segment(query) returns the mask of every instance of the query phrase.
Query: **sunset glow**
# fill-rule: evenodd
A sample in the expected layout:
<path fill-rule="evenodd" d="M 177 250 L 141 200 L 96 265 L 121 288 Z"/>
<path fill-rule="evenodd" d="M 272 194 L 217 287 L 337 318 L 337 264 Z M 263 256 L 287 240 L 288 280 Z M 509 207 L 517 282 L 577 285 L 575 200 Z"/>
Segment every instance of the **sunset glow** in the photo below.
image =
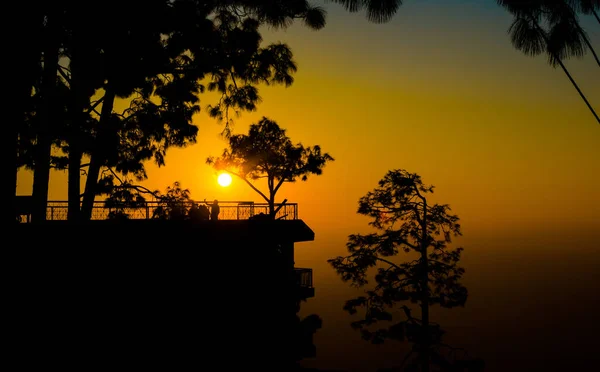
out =
<path fill-rule="evenodd" d="M 226 173 L 221 173 L 218 177 L 218 184 L 223 187 L 227 187 L 231 184 L 232 180 L 232 178 L 230 174 Z"/>
<path fill-rule="evenodd" d="M 28 22 L 14 21 L 20 30 L 6 34 L 22 46 L 12 54 L 20 89 L 8 89 L 5 107 L 18 130 L 3 135 L 16 146 L 15 208 L 21 228 L 4 240 L 24 253 L 12 284 L 25 284 L 15 302 L 27 327 L 13 341 L 29 359 L 45 363 L 57 356 L 95 362 L 109 352 L 151 365 L 158 354 L 129 339 L 159 340 L 174 350 L 168 362 L 223 363 L 252 361 L 261 370 L 370 372 L 412 368 L 406 354 L 427 365 L 428 359 L 467 354 L 485 361 L 485 372 L 586 371 L 597 364 L 596 330 L 600 328 L 600 62 L 600 0 L 512 0 L 428 1 L 373 0 L 241 1 L 213 2 L 161 0 L 149 2 L 107 2 L 93 10 L 74 2 L 24 2 Z M 377 272 L 390 290 L 377 299 L 359 299 L 377 286 Z M 280 361 L 286 368 L 263 368 L 255 361 Z M 274 318 L 283 325 L 263 332 L 261 326 Z M 52 340 L 60 334 L 82 350 Z M 104 289 L 108 278 L 123 296 Z M 68 333 L 54 313 L 73 324 Z M 94 295 L 100 290 L 115 301 L 107 302 Z M 455 256 L 446 251 L 428 256 L 437 247 L 450 248 Z M 106 309 L 124 326 L 112 325 Z M 107 338 L 125 346 L 102 345 Z M 354 325 L 373 327 L 362 334 Z M 447 291 L 435 288 L 438 282 L 449 286 Z M 84 333 L 100 347 L 84 342 Z M 211 355 L 204 343 L 220 351 Z M 37 348 L 22 347 L 26 339 Z"/>

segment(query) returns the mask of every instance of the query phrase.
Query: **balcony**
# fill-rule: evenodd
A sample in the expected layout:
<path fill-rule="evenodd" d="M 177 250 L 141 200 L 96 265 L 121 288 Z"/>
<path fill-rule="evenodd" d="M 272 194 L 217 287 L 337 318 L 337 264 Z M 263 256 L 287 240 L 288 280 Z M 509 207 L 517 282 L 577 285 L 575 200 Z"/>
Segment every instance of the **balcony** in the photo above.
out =
<path fill-rule="evenodd" d="M 314 289 L 313 284 L 312 269 L 306 268 L 295 268 L 296 284 L 299 291 L 300 295 L 303 299 L 314 297 Z"/>
<path fill-rule="evenodd" d="M 219 201 L 220 211 L 219 220 L 247 220 L 254 216 L 262 214 L 268 214 L 269 208 L 268 203 L 257 203 L 246 201 Z M 94 203 L 92 211 L 92 220 L 104 220 L 108 219 L 110 213 L 117 210 L 126 214 L 131 219 L 153 219 L 154 213 L 160 205 L 160 202 L 150 201 L 145 202 L 142 206 L 134 208 L 108 208 L 103 201 L 98 201 Z M 54 221 L 67 220 L 68 205 L 67 201 L 48 201 L 47 212 L 47 220 Z M 281 220 L 298 220 L 298 207 L 297 203 L 286 203 L 284 204 L 276 204 L 275 209 L 279 208 L 276 214 L 275 218 Z M 30 209 L 25 207 L 30 205 L 30 197 L 21 197 L 17 199 L 17 205 L 24 205 L 16 211 L 21 217 L 21 222 L 29 222 Z M 191 207 L 193 202 L 185 202 L 178 205 L 187 212 Z"/>

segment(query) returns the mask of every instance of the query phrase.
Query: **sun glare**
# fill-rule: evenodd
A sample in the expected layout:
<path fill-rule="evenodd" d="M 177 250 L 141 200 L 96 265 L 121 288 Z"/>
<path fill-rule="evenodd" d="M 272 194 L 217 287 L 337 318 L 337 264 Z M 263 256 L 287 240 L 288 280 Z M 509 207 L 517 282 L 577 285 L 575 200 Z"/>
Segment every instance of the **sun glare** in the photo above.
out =
<path fill-rule="evenodd" d="M 227 173 L 221 173 L 218 177 L 218 182 L 222 187 L 226 187 L 230 185 L 232 181 L 231 175 Z"/>

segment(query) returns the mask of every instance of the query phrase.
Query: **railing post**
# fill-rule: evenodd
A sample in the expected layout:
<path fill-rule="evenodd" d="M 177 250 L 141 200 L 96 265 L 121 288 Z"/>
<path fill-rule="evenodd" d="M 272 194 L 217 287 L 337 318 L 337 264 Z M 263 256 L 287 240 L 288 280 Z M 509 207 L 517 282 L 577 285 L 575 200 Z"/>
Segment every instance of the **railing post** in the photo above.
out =
<path fill-rule="evenodd" d="M 148 202 L 145 202 L 146 218 L 147 219 L 151 218 L 149 216 L 149 207 Z"/>

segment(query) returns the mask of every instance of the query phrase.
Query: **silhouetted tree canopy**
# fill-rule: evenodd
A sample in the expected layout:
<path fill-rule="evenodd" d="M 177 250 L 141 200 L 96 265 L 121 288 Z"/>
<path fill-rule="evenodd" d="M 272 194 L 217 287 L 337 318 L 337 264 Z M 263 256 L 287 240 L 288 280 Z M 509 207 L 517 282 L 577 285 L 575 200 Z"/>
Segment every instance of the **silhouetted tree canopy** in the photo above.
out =
<path fill-rule="evenodd" d="M 327 153 L 322 153 L 320 146 L 306 147 L 299 143 L 294 145 L 284 129 L 280 128 L 276 122 L 264 117 L 257 123 L 251 124 L 248 134 L 231 135 L 228 140 L 230 147 L 225 149 L 220 158 L 209 157 L 206 162 L 218 170 L 224 170 L 242 179 L 269 203 L 270 216 L 274 218 L 274 207 L 276 194 L 285 182 L 306 181 L 310 174 L 320 175 L 326 163 L 335 160 Z M 251 182 L 265 178 L 267 182 L 268 192 L 264 193 Z"/>
<path fill-rule="evenodd" d="M 17 167 L 28 165 L 33 168 L 37 210 L 34 220 L 44 220 L 50 164 L 69 170 L 69 217 L 78 218 L 80 197 L 80 172 L 85 171 L 86 180 L 81 217 L 89 220 L 94 199 L 104 189 L 99 185 L 102 169 L 109 167 L 125 176 L 131 175 L 139 180 L 146 178 L 145 163 L 150 160 L 164 166 L 166 151 L 172 147 L 182 147 L 195 142 L 198 129 L 191 119 L 200 109 L 200 94 L 206 91 L 218 92 L 219 101 L 207 106 L 211 116 L 225 122 L 224 132 L 228 133 L 231 123 L 229 111 L 254 110 L 259 101 L 258 84 L 291 84 L 296 67 L 290 48 L 282 43 L 263 44 L 259 29 L 263 24 L 281 29 L 300 19 L 310 28 L 319 29 L 325 25 L 325 11 L 304 1 L 237 1 L 139 0 L 123 2 L 111 0 L 103 2 L 91 12 L 86 2 L 47 2 L 22 18 L 41 42 L 29 44 L 33 51 L 28 55 L 32 80 L 25 79 L 22 91 L 33 93 L 19 96 L 26 115 L 16 131 Z"/>
<path fill-rule="evenodd" d="M 559 1 L 539 0 L 533 1 L 511 0 L 497 0 L 498 4 L 508 10 L 515 17 L 509 29 L 511 40 L 515 48 L 520 50 L 525 54 L 535 56 L 543 53 L 547 55 L 549 64 L 554 67 L 559 66 L 559 60 L 565 60 L 572 57 L 582 57 L 589 50 L 593 55 L 600 68 L 600 61 L 591 43 L 588 35 L 581 25 L 577 13 L 584 12 L 593 12 L 595 7 L 600 9 L 600 1 L 584 1 L 570 0 Z"/>
<path fill-rule="evenodd" d="M 426 353 L 425 359 L 429 361 L 430 347 L 440 340 L 442 333 L 438 326 L 429 323 L 429 306 L 436 304 L 446 308 L 464 306 L 469 292 L 460 282 L 465 269 L 458 266 L 463 248 L 452 249 L 448 246 L 453 236 L 461 235 L 458 216 L 450 214 L 450 207 L 445 204 L 428 204 L 427 197 L 435 187 L 423 183 L 419 175 L 399 169 L 389 171 L 374 190 L 369 192 L 359 200 L 358 213 L 372 218 L 370 224 L 377 232 L 350 235 L 347 243 L 348 255 L 328 260 L 343 281 L 357 287 L 367 287 L 365 295 L 348 301 L 344 308 L 352 315 L 361 307 L 366 311 L 363 319 L 353 322 L 353 328 L 361 330 L 363 338 L 378 343 L 387 338 L 401 340 L 407 339 L 415 343 L 415 350 L 421 354 Z M 402 303 L 416 303 L 421 309 L 421 320 L 412 316 L 410 308 L 406 306 L 398 307 Z M 386 328 L 373 330 L 369 327 L 384 321 L 393 323 Z M 402 321 L 397 321 L 396 316 L 400 308 L 405 316 Z M 403 260 L 398 257 L 402 252 L 414 260 Z"/>
<path fill-rule="evenodd" d="M 129 180 L 122 180 L 113 173 L 102 177 L 100 184 L 108 195 L 104 203 L 105 208 L 110 209 L 109 215 L 109 219 L 130 218 L 129 212 L 134 210 L 141 211 L 151 211 L 147 218 L 170 220 L 180 220 L 189 219 L 189 209 L 196 205 L 191 198 L 191 193 L 188 189 L 184 189 L 178 181 L 167 187 L 164 192 L 157 190 L 152 191 L 142 186 L 136 185 Z M 147 205 L 147 195 L 155 202 L 151 205 Z"/>

